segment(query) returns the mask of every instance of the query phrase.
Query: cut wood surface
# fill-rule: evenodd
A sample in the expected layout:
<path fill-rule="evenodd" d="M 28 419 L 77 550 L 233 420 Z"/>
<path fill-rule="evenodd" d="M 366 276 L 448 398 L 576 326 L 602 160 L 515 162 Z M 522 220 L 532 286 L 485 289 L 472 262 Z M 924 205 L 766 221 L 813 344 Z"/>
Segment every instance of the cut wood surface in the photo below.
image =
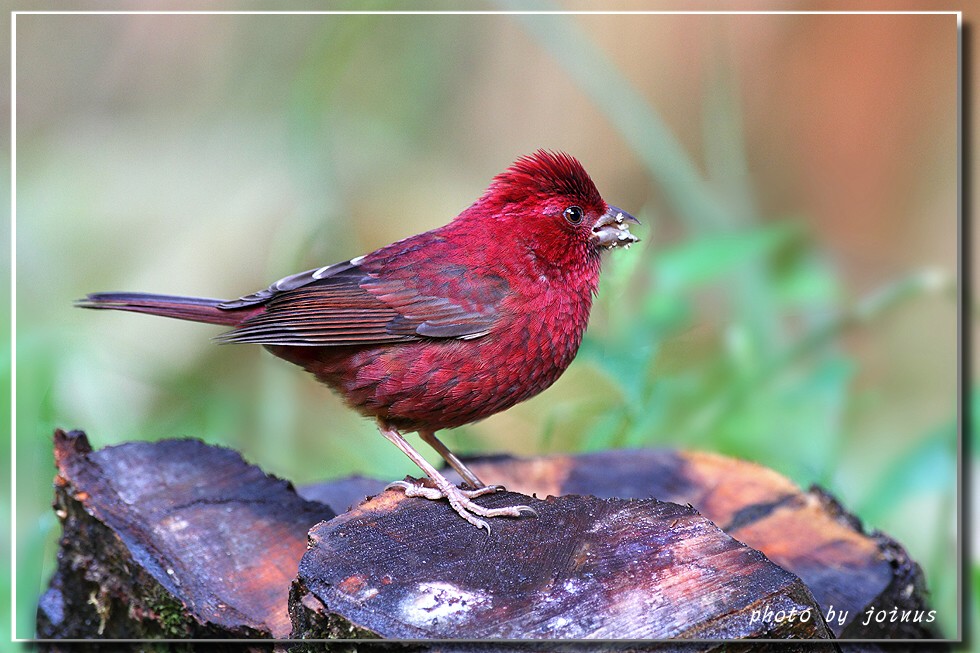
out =
<path fill-rule="evenodd" d="M 771 560 L 801 578 L 812 591 L 837 638 L 910 638 L 935 637 L 929 625 L 922 571 L 895 540 L 880 532 L 865 533 L 858 519 L 847 513 L 833 497 L 816 487 L 804 491 L 782 475 L 759 465 L 711 453 L 667 450 L 616 450 L 572 456 L 549 456 L 526 459 L 499 456 L 466 460 L 469 467 L 483 479 L 506 486 L 511 491 L 538 497 L 587 494 L 602 498 L 655 498 L 684 505 L 689 504 L 732 537 L 764 553 Z M 318 484 L 299 488 L 301 496 L 335 505 L 355 502 L 348 493 L 376 494 L 387 484 L 383 481 L 359 478 L 355 485 L 347 482 Z M 908 612 L 910 621 L 863 624 L 868 609 Z M 451 471 L 446 477 L 459 481 Z"/>
<path fill-rule="evenodd" d="M 294 620 L 304 631 L 315 630 L 317 622 L 329 633 L 336 614 L 385 637 L 413 639 L 425 638 L 712 639 L 759 637 L 794 638 L 829 638 L 813 596 L 796 576 L 769 562 L 762 554 L 734 540 L 690 507 L 651 499 L 635 501 L 574 495 L 529 502 L 539 516 L 493 520 L 491 535 L 472 527 L 440 503 L 406 498 L 403 493 L 390 490 L 331 521 L 319 524 L 311 532 L 311 547 L 299 565 L 298 598 L 308 614 L 294 614 Z M 501 492 L 481 502 L 490 507 L 529 501 L 525 496 Z M 809 617 L 766 622 L 758 612 L 760 605 L 785 615 L 807 613 Z"/>
<path fill-rule="evenodd" d="M 289 587 L 307 545 L 307 531 L 314 523 L 335 516 L 330 507 L 298 497 L 286 481 L 276 479 L 245 463 L 236 452 L 190 440 L 129 443 L 93 452 L 84 433 L 58 431 L 55 436 L 55 456 L 57 467 L 55 508 L 64 528 L 56 575 L 39 608 L 39 634 L 43 637 L 289 637 L 290 627 L 287 605 Z"/>
<path fill-rule="evenodd" d="M 380 493 L 386 482 L 358 476 L 304 488 L 297 494 L 288 482 L 265 475 L 233 451 L 190 440 L 127 443 L 93 452 L 82 432 L 57 432 L 55 439 L 57 469 L 55 507 L 64 528 L 56 573 L 38 608 L 38 634 L 42 637 L 161 637 L 616 638 L 881 637 L 929 637 L 933 633 L 921 622 L 869 634 L 856 629 L 858 613 L 869 605 L 923 608 L 921 571 L 897 544 L 880 534 L 866 535 L 836 502 L 818 490 L 803 492 L 780 475 L 755 465 L 712 455 L 656 451 L 633 451 L 528 459 L 495 458 L 468 462 L 481 477 L 525 494 L 559 497 L 542 501 L 505 492 L 481 498 L 482 504 L 531 503 L 540 516 L 492 520 L 491 536 L 462 521 L 446 503 L 406 497 L 397 490 Z M 830 605 L 848 620 L 823 622 Z M 708 644 L 688 650 L 716 650 Z"/>

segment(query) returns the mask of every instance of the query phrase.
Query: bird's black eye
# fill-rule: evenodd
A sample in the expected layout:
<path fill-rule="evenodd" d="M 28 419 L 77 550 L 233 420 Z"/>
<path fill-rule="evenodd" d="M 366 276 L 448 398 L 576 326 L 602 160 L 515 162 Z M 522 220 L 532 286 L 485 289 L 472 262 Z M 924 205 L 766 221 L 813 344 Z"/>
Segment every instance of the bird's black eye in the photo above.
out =
<path fill-rule="evenodd" d="M 563 213 L 564 217 L 571 224 L 576 225 L 582 222 L 584 214 L 582 208 L 577 206 L 572 206 L 565 209 Z"/>

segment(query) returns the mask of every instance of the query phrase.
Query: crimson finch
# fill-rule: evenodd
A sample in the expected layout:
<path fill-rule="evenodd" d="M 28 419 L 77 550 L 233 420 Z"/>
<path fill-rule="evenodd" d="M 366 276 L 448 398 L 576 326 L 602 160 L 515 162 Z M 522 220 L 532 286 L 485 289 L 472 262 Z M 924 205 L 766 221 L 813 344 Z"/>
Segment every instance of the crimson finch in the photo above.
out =
<path fill-rule="evenodd" d="M 82 307 L 130 311 L 229 326 L 231 330 L 218 336 L 221 342 L 262 344 L 275 355 L 301 366 L 344 398 L 351 407 L 376 420 L 381 433 L 424 470 L 434 485 L 404 481 L 393 483 L 409 495 L 447 500 L 466 521 L 490 531 L 484 518 L 535 513 L 529 506 L 482 507 L 473 498 L 502 488 L 485 484 L 436 438 L 435 432 L 480 420 L 534 396 L 552 384 L 570 364 L 581 343 L 598 283 L 602 250 L 637 242 L 628 225 L 637 219 L 604 201 L 579 161 L 564 153 L 540 151 L 521 158 L 494 179 L 482 196 L 447 225 L 405 239 L 353 259 L 288 276 L 255 293 L 231 300 L 134 293 L 94 293 L 78 303 Z M 414 430 L 458 472 L 469 488 L 456 487 L 428 462 L 401 435 Z"/>

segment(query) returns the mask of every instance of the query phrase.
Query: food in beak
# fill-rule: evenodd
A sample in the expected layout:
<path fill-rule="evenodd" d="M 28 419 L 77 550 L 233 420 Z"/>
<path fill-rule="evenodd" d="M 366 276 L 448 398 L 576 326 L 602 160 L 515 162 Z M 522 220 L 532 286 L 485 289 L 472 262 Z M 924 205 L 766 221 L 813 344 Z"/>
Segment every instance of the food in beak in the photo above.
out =
<path fill-rule="evenodd" d="M 639 241 L 639 238 L 632 234 L 629 229 L 629 222 L 639 224 L 638 220 L 631 215 L 614 206 L 609 206 L 608 210 L 596 223 L 592 229 L 592 238 L 596 240 L 601 247 L 610 248 L 621 246 L 628 248 L 632 244 Z"/>

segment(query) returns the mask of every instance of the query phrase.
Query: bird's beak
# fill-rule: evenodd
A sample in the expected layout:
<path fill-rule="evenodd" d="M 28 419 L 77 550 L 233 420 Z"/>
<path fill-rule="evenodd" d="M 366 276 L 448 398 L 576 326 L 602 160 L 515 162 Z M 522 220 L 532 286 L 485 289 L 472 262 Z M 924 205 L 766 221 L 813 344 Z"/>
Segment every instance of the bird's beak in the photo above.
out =
<path fill-rule="evenodd" d="M 600 217 L 592 228 L 592 239 L 597 242 L 600 247 L 611 248 L 622 246 L 627 248 L 632 244 L 640 240 L 629 231 L 629 222 L 640 224 L 636 218 L 615 206 L 609 205 L 607 212 Z"/>

